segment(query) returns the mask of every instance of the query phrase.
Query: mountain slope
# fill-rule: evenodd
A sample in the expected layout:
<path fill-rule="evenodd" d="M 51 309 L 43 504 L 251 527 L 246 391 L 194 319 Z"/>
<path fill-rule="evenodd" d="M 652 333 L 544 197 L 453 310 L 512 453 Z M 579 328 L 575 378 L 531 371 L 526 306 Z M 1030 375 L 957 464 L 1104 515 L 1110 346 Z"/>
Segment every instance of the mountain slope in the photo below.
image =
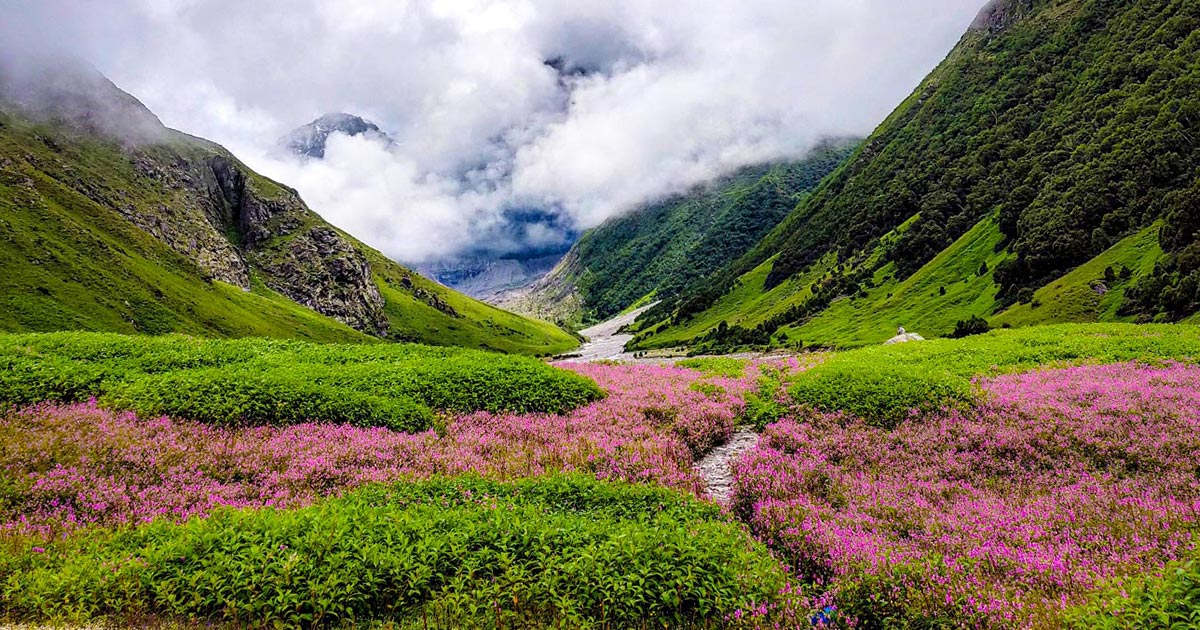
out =
<path fill-rule="evenodd" d="M 364 340 L 381 337 L 446 345 L 464 345 L 527 353 L 555 353 L 575 346 L 575 340 L 562 330 L 491 308 L 443 288 L 392 262 L 324 222 L 289 189 L 257 175 L 221 147 L 166 128 L 136 100 L 90 69 L 60 64 L 25 75 L 9 69 L 0 74 L 0 285 L 3 289 L 0 331 L 33 331 L 76 329 L 153 333 L 178 332 L 223 336 L 260 335 L 328 340 Z"/>
<path fill-rule="evenodd" d="M 979 316 L 1010 324 L 1097 319 L 1182 318 L 1196 310 L 1199 257 L 1192 254 L 1200 217 L 1200 3 L 1183 0 L 997 0 L 989 4 L 949 56 L 873 134 L 854 156 L 757 246 L 706 286 L 691 286 L 682 298 L 665 303 L 642 320 L 637 347 L 668 345 L 711 334 L 725 318 L 753 324 L 755 335 L 734 331 L 727 336 L 843 345 L 883 341 L 901 324 L 933 335 L 950 333 L 957 319 Z M 1143 250 L 1125 279 L 1087 264 L 1163 220 L 1162 251 Z M 1090 291 L 1055 291 L 1056 299 L 1073 301 L 1066 309 L 1030 308 L 1042 288 L 1065 282 L 1080 283 Z M 1119 287 L 1122 304 L 1089 310 L 1093 296 Z M 758 289 L 730 304 L 739 280 L 759 282 Z M 784 300 L 750 300 L 755 294 L 786 291 Z M 1170 306 L 1144 296 L 1160 294 L 1174 286 Z M 963 242 L 986 234 L 988 247 Z M 1020 317 L 1003 314 L 1010 307 L 1028 311 Z M 869 329 L 851 330 L 845 322 L 858 322 Z M 1097 277 L 1070 276 L 1080 268 Z M 859 309 L 871 318 L 850 316 Z M 728 317 L 712 317 L 719 307 Z"/>
<path fill-rule="evenodd" d="M 674 295 L 689 283 L 705 277 L 748 251 L 799 203 L 805 193 L 811 190 L 849 154 L 854 144 L 850 140 L 825 143 L 801 161 L 749 167 L 717 181 L 613 219 L 585 233 L 557 267 L 528 290 L 509 295 L 501 303 L 512 309 L 557 321 L 604 320 L 653 295 L 660 297 Z"/>

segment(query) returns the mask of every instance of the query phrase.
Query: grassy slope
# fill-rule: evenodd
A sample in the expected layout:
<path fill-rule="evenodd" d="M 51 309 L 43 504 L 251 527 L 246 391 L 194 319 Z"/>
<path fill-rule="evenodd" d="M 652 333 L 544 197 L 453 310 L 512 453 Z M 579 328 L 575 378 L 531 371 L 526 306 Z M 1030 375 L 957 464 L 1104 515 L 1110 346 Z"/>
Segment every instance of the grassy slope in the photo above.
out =
<path fill-rule="evenodd" d="M 997 288 L 991 274 L 979 275 L 983 263 L 990 270 L 1012 255 L 995 251 L 1001 237 L 993 217 L 982 221 L 908 279 L 900 281 L 894 277 L 894 265 L 888 263 L 875 273 L 874 286 L 863 295 L 841 299 L 804 324 L 780 328 L 780 337 L 809 344 L 854 347 L 881 343 L 894 335 L 898 325 L 928 337 L 946 336 L 953 331 L 956 322 L 976 315 L 988 319 L 993 326 L 1023 326 L 1067 322 L 1128 321 L 1116 313 L 1125 289 L 1136 279 L 1150 273 L 1162 252 L 1157 240 L 1158 224 L 1125 238 L 1100 255 L 1037 291 L 1033 303 L 1016 305 L 995 315 Z M 685 344 L 715 327 L 721 321 L 749 328 L 809 296 L 807 285 L 830 268 L 827 262 L 768 291 L 761 291 L 771 264 L 770 260 L 739 279 L 737 287 L 696 318 L 668 328 L 648 340 L 644 347 L 667 347 Z M 1133 280 L 1118 282 L 1102 297 L 1092 287 L 1103 279 L 1105 267 L 1120 268 L 1123 264 L 1133 271 Z"/>
<path fill-rule="evenodd" d="M 809 284 L 828 270 L 828 265 L 819 265 L 800 276 L 795 277 L 768 291 L 762 289 L 772 261 L 768 261 L 740 278 L 733 290 L 721 297 L 713 307 L 694 318 L 666 328 L 638 347 L 660 348 L 684 345 L 690 340 L 716 327 L 722 320 L 731 326 L 754 327 L 769 317 L 807 299 L 811 294 Z"/>
<path fill-rule="evenodd" d="M 996 252 L 995 247 L 1001 237 L 993 219 L 987 219 L 978 224 L 915 274 L 901 281 L 894 278 L 894 265 L 889 263 L 876 272 L 877 286 L 859 298 L 844 298 L 835 302 L 818 316 L 800 326 L 783 329 L 789 338 L 826 344 L 835 339 L 839 345 L 851 346 L 878 343 L 893 337 L 898 326 L 905 326 L 926 336 L 943 336 L 953 331 L 956 322 L 975 315 L 986 316 L 994 306 L 996 288 L 990 274 L 979 276 L 981 264 L 986 262 L 990 270 L 1007 255 Z"/>
<path fill-rule="evenodd" d="M 1092 287 L 1095 283 L 1103 281 L 1107 266 L 1118 270 L 1122 265 L 1132 270 L 1134 279 L 1150 274 L 1162 253 L 1158 240 L 1159 225 L 1156 224 L 1124 239 L 1102 254 L 1055 281 L 1038 290 L 1032 303 L 1015 305 L 992 319 L 994 325 L 1007 324 L 1018 326 L 1059 322 L 1119 321 L 1133 318 L 1120 317 L 1116 314 L 1126 290 L 1132 282 L 1119 282 L 1102 296 Z"/>
<path fill-rule="evenodd" d="M 43 173 L 27 168 L 28 183 L 7 176 L 0 186 L 0 331 L 84 330 L 141 333 L 188 332 L 222 337 L 245 336 L 287 337 L 319 341 L 365 342 L 374 339 L 295 303 L 255 282 L 252 293 L 217 282 L 208 283 L 192 263 L 132 224 L 111 209 L 98 204 Z M 10 143 L 6 136 L 0 150 L 9 160 L 14 152 L 35 149 Z"/>
<path fill-rule="evenodd" d="M 377 283 L 385 300 L 385 311 L 394 329 L 404 330 L 413 340 L 438 345 L 456 345 L 525 354 L 548 355 L 562 353 L 579 345 L 577 338 L 554 324 L 513 314 L 451 290 L 414 273 L 387 259 L 380 253 L 363 246 L 374 271 Z M 462 317 L 451 317 L 399 288 L 403 277 L 408 277 L 415 286 L 436 295 Z"/>
<path fill-rule="evenodd" d="M 54 130 L 32 126 L 5 116 L 0 131 L 0 332 L 83 330 L 155 334 L 177 332 L 222 337 L 260 336 L 330 342 L 366 342 L 375 339 L 293 302 L 252 278 L 252 292 L 207 280 L 195 264 L 123 218 L 117 211 L 79 191 L 102 188 L 101 199 L 115 195 L 142 209 L 171 206 L 171 192 L 147 187 L 126 154 L 114 144 L 86 137 L 61 137 Z M 528 354 L 554 354 L 574 347 L 578 341 L 557 327 L 501 311 L 419 277 L 373 251 L 367 252 L 386 299 L 392 338 L 438 345 L 457 345 Z M 149 149 L 199 159 L 222 150 L 214 144 L 181 136 L 172 145 Z M 421 302 L 395 284 L 404 276 L 451 307 L 462 317 L 453 317 Z M 280 186 L 250 172 L 254 187 L 268 196 Z M 42 141 L 43 137 L 54 137 L 53 147 Z M 310 221 L 322 221 L 313 213 Z"/>

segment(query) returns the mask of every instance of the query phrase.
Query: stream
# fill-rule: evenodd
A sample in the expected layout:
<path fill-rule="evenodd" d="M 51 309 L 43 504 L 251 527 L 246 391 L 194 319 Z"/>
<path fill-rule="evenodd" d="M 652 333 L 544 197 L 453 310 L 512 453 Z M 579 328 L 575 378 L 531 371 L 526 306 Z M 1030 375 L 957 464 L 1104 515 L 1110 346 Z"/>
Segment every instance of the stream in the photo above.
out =
<path fill-rule="evenodd" d="M 694 464 L 695 469 L 704 481 L 709 494 L 721 505 L 728 505 L 733 485 L 732 462 L 745 452 L 751 449 L 758 443 L 759 435 L 748 427 L 740 427 L 727 442 L 715 448 Z M 610 360 L 623 361 L 635 361 L 635 356 L 624 349 L 625 344 L 632 339 L 633 335 L 617 333 L 621 328 L 635 321 L 638 316 L 655 305 L 651 304 L 580 331 L 588 340 L 567 362 L 590 362 Z"/>

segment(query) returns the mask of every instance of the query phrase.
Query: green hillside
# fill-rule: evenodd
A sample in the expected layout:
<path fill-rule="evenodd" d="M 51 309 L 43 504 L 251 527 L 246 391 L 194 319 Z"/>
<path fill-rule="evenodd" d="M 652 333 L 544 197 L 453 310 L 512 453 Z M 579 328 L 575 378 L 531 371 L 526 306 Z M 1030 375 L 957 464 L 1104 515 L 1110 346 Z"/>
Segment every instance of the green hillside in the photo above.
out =
<path fill-rule="evenodd" d="M 801 161 L 753 166 L 693 190 L 612 219 L 585 233 L 556 269 L 520 299 L 508 302 L 516 309 L 552 319 L 563 318 L 574 323 L 607 319 L 652 296 L 656 299 L 672 296 L 691 283 L 704 278 L 748 251 L 794 209 L 801 199 L 852 152 L 854 141 L 844 140 L 822 144 Z M 565 301 L 574 312 L 560 310 Z"/>
<path fill-rule="evenodd" d="M 58 115 L 36 116 L 6 102 L 0 90 L 0 332 L 79 330 L 156 334 L 176 332 L 217 337 L 260 336 L 338 342 L 385 339 L 482 348 L 529 354 L 552 354 L 575 347 L 577 340 L 557 327 L 504 312 L 426 280 L 333 228 L 306 207 L 292 190 L 258 176 L 217 145 L 160 127 L 149 136 L 123 137 Z M 109 83 L 100 98 L 123 98 L 136 105 L 134 115 L 151 129 L 158 119 Z"/>
<path fill-rule="evenodd" d="M 1200 308 L 1200 145 L 1200 3 L 1188 1 L 998 0 L 987 7 L 950 55 L 835 173 L 752 250 L 703 283 L 695 283 L 643 317 L 636 347 L 657 347 L 706 340 L 712 346 L 769 342 L 852 346 L 885 340 L 900 324 L 928 335 L 949 334 L 958 320 L 980 316 L 999 326 L 1069 321 L 1182 321 Z"/>
<path fill-rule="evenodd" d="M 479 301 L 445 287 L 403 267 L 374 250 L 360 244 L 371 264 L 385 304 L 384 309 L 396 337 L 402 340 L 439 345 L 451 345 L 525 354 L 551 355 L 562 353 L 579 345 L 579 339 L 558 326 L 542 320 L 527 318 Z"/>

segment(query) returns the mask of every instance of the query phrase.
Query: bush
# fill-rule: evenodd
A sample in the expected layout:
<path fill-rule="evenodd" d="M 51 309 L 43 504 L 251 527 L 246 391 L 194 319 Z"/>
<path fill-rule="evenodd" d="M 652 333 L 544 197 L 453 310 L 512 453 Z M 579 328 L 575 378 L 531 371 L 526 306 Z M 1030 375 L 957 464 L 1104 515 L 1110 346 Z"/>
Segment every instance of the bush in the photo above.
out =
<path fill-rule="evenodd" d="M 978 316 L 973 316 L 967 320 L 959 320 L 956 324 L 955 329 L 950 337 L 958 339 L 970 336 L 983 334 L 989 332 L 991 328 L 988 322 L 984 319 Z"/>
<path fill-rule="evenodd" d="M 209 368 L 152 375 L 115 386 L 100 402 L 110 408 L 133 410 L 143 416 L 164 415 L 182 417 L 217 426 L 289 425 L 316 419 L 326 422 L 367 427 L 379 426 L 401 431 L 416 432 L 431 426 L 433 414 L 429 407 L 404 396 L 382 397 L 347 389 L 332 396 L 325 387 L 304 378 L 303 373 L 283 370 L 268 372 L 242 368 Z"/>
<path fill-rule="evenodd" d="M 795 402 L 823 412 L 844 411 L 862 418 L 873 425 L 885 428 L 893 428 L 908 417 L 914 410 L 929 411 L 944 407 L 966 407 L 974 403 L 974 391 L 970 380 L 936 368 L 864 363 L 834 363 L 816 367 L 802 374 L 790 387 L 789 392 Z"/>
<path fill-rule="evenodd" d="M 380 345 L 323 345 L 262 339 L 204 340 L 180 336 L 142 337 L 89 333 L 56 333 L 40 335 L 0 335 L 0 403 L 26 405 L 44 401 L 79 402 L 95 397 L 110 408 L 176 416 L 220 425 L 284 425 L 312 420 L 417 431 L 429 427 L 435 411 L 468 412 L 562 413 L 601 398 L 603 393 L 591 380 L 533 359 L 463 349 L 437 348 L 408 344 Z"/>
<path fill-rule="evenodd" d="M 75 623 L 150 617 L 268 627 L 332 626 L 377 621 L 418 622 L 432 613 L 442 627 L 667 627 L 720 624 L 727 614 L 776 597 L 786 578 L 781 565 L 714 506 L 655 487 L 603 483 L 581 477 L 554 477 L 508 484 L 472 479 L 447 480 L 369 487 L 348 496 L 295 511 L 226 511 L 178 526 L 159 521 L 147 527 L 55 543 L 43 553 L 27 551 L 0 556 L 0 574 L 7 586 L 0 602 L 8 618 Z"/>
<path fill-rule="evenodd" d="M 788 414 L 789 410 L 786 404 L 787 396 L 784 380 L 786 372 L 780 369 L 775 369 L 765 364 L 760 367 L 760 374 L 755 389 L 745 395 L 745 407 L 743 413 L 743 420 L 760 432 L 769 425 L 779 420 Z"/>
<path fill-rule="evenodd" d="M 1200 554 L 1194 550 L 1190 559 L 1169 565 L 1158 574 L 1115 583 L 1095 594 L 1087 604 L 1071 610 L 1068 614 L 1068 627 L 1091 630 L 1174 630 L 1178 628 L 1195 628 L 1200 624 Z"/>

